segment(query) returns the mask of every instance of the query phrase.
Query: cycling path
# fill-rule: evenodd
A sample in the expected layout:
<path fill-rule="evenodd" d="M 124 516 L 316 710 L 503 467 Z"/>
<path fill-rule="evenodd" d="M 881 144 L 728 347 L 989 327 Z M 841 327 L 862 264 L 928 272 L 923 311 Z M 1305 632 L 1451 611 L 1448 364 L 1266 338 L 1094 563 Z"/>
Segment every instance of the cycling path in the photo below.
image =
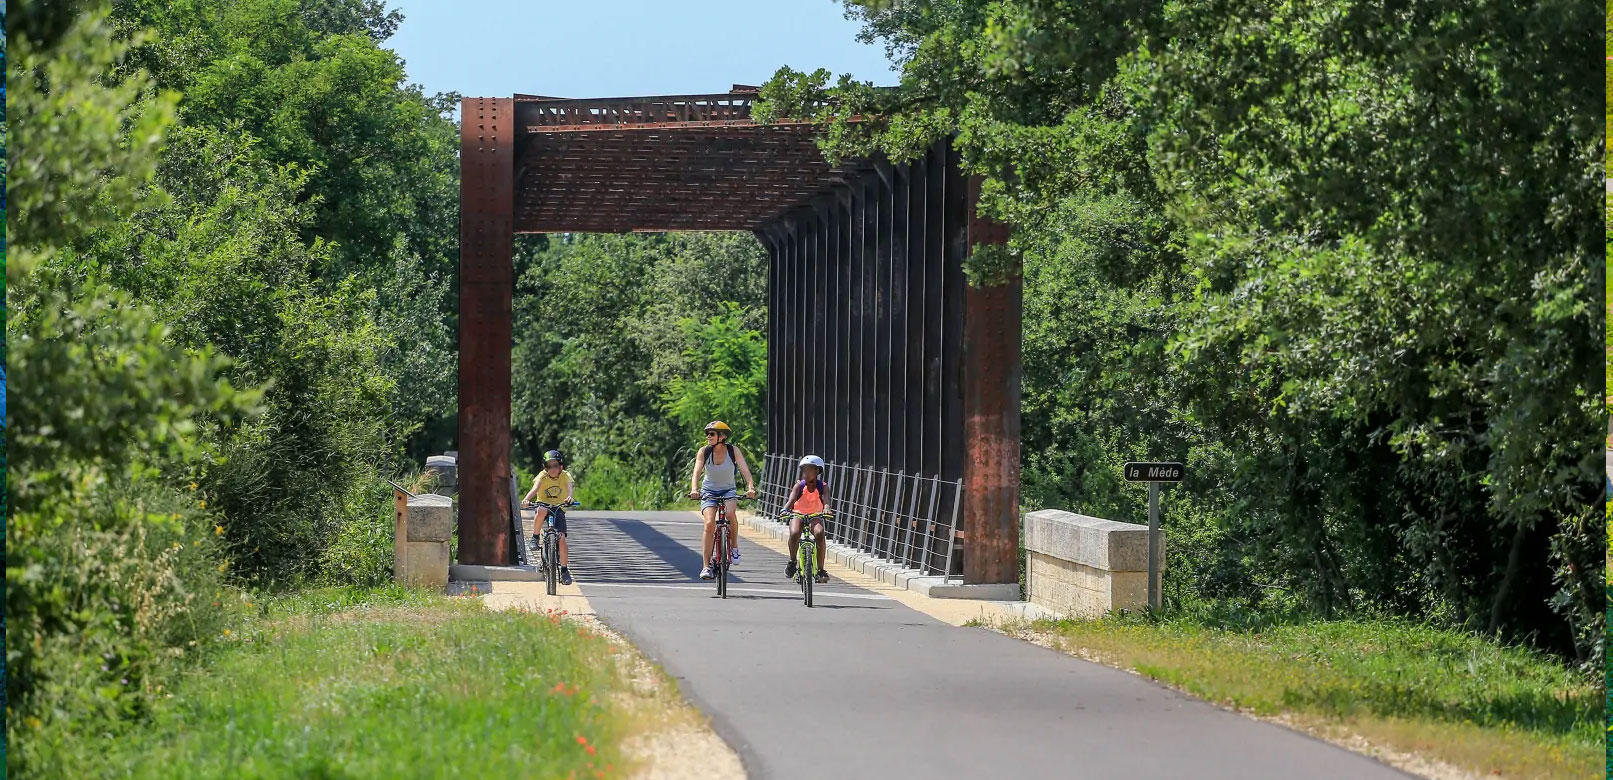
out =
<path fill-rule="evenodd" d="M 784 556 L 752 541 L 741 540 L 742 564 L 735 571 L 727 600 L 719 600 L 711 583 L 698 581 L 700 520 L 693 512 L 574 512 L 569 515 L 572 573 L 594 613 L 677 679 L 681 691 L 710 716 L 717 731 L 738 752 L 751 778 L 980 777 L 1121 779 L 1191 777 L 1203 780 L 1285 778 L 1372 780 L 1409 777 L 1378 762 L 1292 731 L 1230 713 L 1138 677 L 984 629 L 952 626 L 883 595 L 838 581 L 815 589 L 815 609 L 803 607 L 797 586 L 783 576 Z"/>

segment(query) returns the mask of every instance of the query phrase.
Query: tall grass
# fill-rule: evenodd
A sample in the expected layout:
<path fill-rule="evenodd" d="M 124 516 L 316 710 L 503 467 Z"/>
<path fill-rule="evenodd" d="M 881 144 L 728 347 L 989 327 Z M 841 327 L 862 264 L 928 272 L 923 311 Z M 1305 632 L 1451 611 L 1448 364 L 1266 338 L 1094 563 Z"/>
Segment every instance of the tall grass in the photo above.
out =
<path fill-rule="evenodd" d="M 58 778 L 282 778 L 612 777 L 623 762 L 620 747 L 628 715 L 618 695 L 630 685 L 613 661 L 608 641 L 570 623 L 530 613 L 491 613 L 474 601 L 452 599 L 393 586 L 375 590 L 343 588 L 309 591 L 266 604 L 211 657 L 204 670 L 182 679 L 145 721 L 113 734 L 67 733 L 58 735 L 36 776 Z"/>

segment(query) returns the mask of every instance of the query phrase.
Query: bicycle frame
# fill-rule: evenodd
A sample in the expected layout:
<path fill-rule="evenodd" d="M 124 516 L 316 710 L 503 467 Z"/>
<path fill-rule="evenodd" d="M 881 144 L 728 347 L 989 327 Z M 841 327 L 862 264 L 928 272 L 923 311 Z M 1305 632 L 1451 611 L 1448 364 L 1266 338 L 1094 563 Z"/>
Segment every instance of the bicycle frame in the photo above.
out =
<path fill-rule="evenodd" d="M 731 564 L 729 556 L 729 529 L 733 522 L 727 513 L 727 499 L 717 501 L 714 522 L 713 559 L 704 563 L 712 568 L 719 598 L 727 599 L 728 571 Z M 741 500 L 755 500 L 745 496 L 738 496 L 734 499 L 736 503 Z"/>
<path fill-rule="evenodd" d="M 552 596 L 557 594 L 559 564 L 558 555 L 559 533 L 555 526 L 556 516 L 563 513 L 566 506 L 576 506 L 575 502 L 557 505 L 546 502 L 533 502 L 534 506 L 542 507 L 546 509 L 539 551 L 539 565 L 545 576 L 546 594 Z"/>
<path fill-rule="evenodd" d="M 816 536 L 811 529 L 814 524 L 832 519 L 834 513 L 827 511 L 819 513 L 807 514 L 792 512 L 785 516 L 800 519 L 801 529 L 799 534 L 796 560 L 797 572 L 803 595 L 804 603 L 809 608 L 813 606 L 813 586 L 820 569 L 818 565 Z"/>

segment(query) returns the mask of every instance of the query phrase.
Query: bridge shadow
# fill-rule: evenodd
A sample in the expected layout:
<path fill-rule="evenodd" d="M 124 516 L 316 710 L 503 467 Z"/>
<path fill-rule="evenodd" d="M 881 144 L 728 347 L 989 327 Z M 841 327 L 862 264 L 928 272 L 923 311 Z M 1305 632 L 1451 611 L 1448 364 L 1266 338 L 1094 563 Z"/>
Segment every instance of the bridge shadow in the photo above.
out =
<path fill-rule="evenodd" d="M 799 596 L 775 595 L 738 594 L 732 592 L 726 597 L 730 600 L 756 600 L 789 602 L 799 604 L 803 601 Z M 841 610 L 845 609 L 858 610 L 872 610 L 889 609 L 889 606 L 863 605 L 831 604 L 815 603 L 813 609 Z M 834 593 L 830 592 L 822 594 L 821 598 L 834 597 Z"/>
<path fill-rule="evenodd" d="M 586 518 L 568 518 L 569 534 L 575 545 L 571 554 L 572 571 L 581 581 L 605 584 L 697 583 L 702 563 L 698 548 L 701 528 L 700 522 L 680 523 L 693 529 L 693 538 L 687 543 L 671 536 L 648 522 L 632 519 L 590 517 Z M 737 570 L 730 570 L 730 583 L 745 583 Z"/>

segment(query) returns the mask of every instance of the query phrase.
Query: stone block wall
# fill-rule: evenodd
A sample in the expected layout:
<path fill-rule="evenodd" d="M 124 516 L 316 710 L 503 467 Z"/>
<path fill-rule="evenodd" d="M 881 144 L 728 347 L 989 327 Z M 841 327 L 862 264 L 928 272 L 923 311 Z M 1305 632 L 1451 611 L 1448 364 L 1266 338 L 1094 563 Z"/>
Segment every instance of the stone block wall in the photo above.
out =
<path fill-rule="evenodd" d="M 454 505 L 449 497 L 433 494 L 406 497 L 396 525 L 394 578 L 397 583 L 421 586 L 444 587 L 448 583 L 449 565 L 449 544 L 454 528 Z"/>
<path fill-rule="evenodd" d="M 1027 600 L 1070 617 L 1097 617 L 1115 610 L 1139 610 L 1147 607 L 1147 526 L 1106 520 L 1059 510 L 1042 510 L 1025 514 L 1023 525 L 1027 554 Z M 1163 560 L 1163 531 L 1160 552 Z"/>

